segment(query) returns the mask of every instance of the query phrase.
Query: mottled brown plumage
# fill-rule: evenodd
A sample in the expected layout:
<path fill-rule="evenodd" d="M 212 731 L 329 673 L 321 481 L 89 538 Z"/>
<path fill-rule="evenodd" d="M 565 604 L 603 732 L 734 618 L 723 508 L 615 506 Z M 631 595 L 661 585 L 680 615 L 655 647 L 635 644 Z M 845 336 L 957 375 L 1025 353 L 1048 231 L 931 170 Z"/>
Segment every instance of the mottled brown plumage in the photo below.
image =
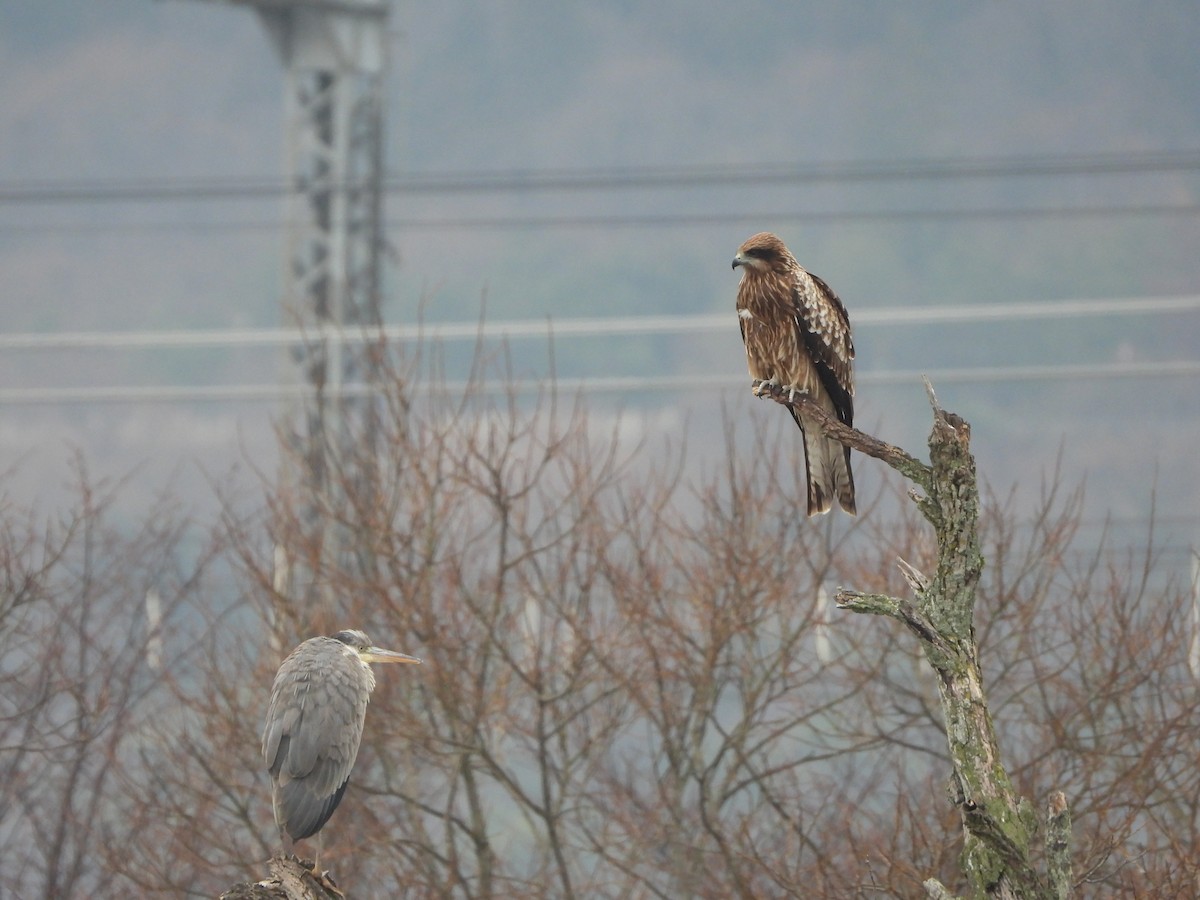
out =
<path fill-rule="evenodd" d="M 825 282 L 803 269 L 777 235 L 763 232 L 746 239 L 733 259 L 733 268 L 742 267 L 736 302 L 754 393 L 760 395 L 764 381 L 807 395 L 847 425 L 853 425 L 853 368 L 854 350 L 848 315 L 841 301 Z M 805 450 L 809 516 L 829 511 L 834 496 L 845 513 L 856 514 L 854 487 L 848 448 L 825 436 L 816 420 L 792 410 L 792 415 L 802 431 Z"/>

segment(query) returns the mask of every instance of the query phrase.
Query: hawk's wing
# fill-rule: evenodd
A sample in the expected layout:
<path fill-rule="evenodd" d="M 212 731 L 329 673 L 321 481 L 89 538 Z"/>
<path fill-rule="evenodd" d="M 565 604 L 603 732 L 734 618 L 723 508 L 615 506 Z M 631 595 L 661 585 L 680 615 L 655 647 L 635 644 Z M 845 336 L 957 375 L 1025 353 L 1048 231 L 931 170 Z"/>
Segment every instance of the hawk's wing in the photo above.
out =
<path fill-rule="evenodd" d="M 822 279 L 806 271 L 801 271 L 792 290 L 796 322 L 800 335 L 841 420 L 852 426 L 854 385 L 853 380 L 854 346 L 847 312 L 839 297 Z"/>

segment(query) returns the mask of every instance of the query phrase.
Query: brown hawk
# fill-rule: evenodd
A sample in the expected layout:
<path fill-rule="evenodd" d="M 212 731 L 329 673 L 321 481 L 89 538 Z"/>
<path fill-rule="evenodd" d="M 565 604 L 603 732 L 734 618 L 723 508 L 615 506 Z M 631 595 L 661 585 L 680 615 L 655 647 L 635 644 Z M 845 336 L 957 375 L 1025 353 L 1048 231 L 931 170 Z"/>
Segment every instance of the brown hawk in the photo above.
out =
<path fill-rule="evenodd" d="M 780 387 L 793 394 L 805 394 L 850 427 L 853 423 L 853 343 L 848 315 L 842 302 L 823 280 L 803 269 L 777 235 L 764 232 L 748 238 L 739 249 L 731 264 L 744 270 L 735 300 L 755 395 L 761 395 L 765 385 Z M 803 435 L 806 464 L 808 516 L 830 511 L 834 496 L 845 513 L 857 513 L 849 448 L 825 436 L 816 420 L 789 408 Z"/>

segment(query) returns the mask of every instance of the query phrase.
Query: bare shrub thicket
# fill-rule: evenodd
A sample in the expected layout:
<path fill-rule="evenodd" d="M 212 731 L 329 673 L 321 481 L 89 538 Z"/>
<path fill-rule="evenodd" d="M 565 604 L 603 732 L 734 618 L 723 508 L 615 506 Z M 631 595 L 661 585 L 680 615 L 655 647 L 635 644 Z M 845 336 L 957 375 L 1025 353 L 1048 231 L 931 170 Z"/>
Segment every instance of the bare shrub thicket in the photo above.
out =
<path fill-rule="evenodd" d="M 45 679 L 80 693 L 96 682 L 81 668 L 59 673 L 50 650 L 95 644 L 113 624 L 105 593 L 83 593 L 77 568 L 19 520 L 5 523 L 8 584 L 32 577 L 47 608 L 92 618 L 68 629 L 61 620 L 3 608 L 4 747 L 25 747 L 25 788 L 65 808 L 80 863 L 102 882 L 71 882 L 69 859 L 36 854 L 30 800 L 3 815 L 5 833 L 25 831 L 32 866 L 3 862 L 6 884 L 27 897 L 71 885 L 213 895 L 236 881 L 258 878 L 276 842 L 257 739 L 273 672 L 288 648 L 314 633 L 361 626 L 379 643 L 423 656 L 425 667 L 381 672 L 351 789 L 326 829 L 322 862 L 356 896 L 551 897 L 921 896 L 928 876 L 964 890 L 957 864 L 962 834 L 944 787 L 949 769 L 935 686 L 910 637 L 893 622 L 836 612 L 819 599 L 839 585 L 904 596 L 897 555 L 920 567 L 934 555 L 932 539 L 896 489 L 831 529 L 806 517 L 800 444 L 784 416 L 747 442 L 748 416 L 728 421 L 726 445 L 696 468 L 667 440 L 628 446 L 620 423 L 544 392 L 537 401 L 418 391 L 397 373 L 373 452 L 344 455 L 335 474 L 347 498 L 319 540 L 304 512 L 313 505 L 284 488 L 268 490 L 261 511 L 228 502 L 221 551 L 237 575 L 208 582 L 223 601 L 181 590 L 179 620 L 205 623 L 179 667 L 136 682 L 128 721 L 97 730 L 79 702 L 63 709 Z M 1186 658 L 1190 614 L 1183 591 L 1156 572 L 1152 545 L 1141 559 L 1074 543 L 1080 504 L 1052 483 L 1032 519 L 1008 497 L 988 497 L 977 625 L 1000 743 L 1019 792 L 1042 806 L 1051 790 L 1064 790 L 1073 808 L 1075 874 L 1090 896 L 1167 896 L 1194 892 L 1200 855 L 1200 730 Z M 147 552 L 175 552 L 158 531 L 158 543 L 123 540 L 107 554 L 112 582 L 137 585 Z M 313 578 L 316 607 L 301 607 L 277 579 L 281 546 Z M 82 755 L 95 803 L 87 816 L 71 761 Z M 143 667 L 142 657 L 107 654 L 103 664 Z M 8 683 L 27 693 L 10 702 Z"/>
<path fill-rule="evenodd" d="M 21 506 L 6 493 L 0 503 L 0 787 L 0 896 L 61 898 L 111 896 L 128 883 L 120 854 L 142 839 L 139 822 L 159 819 L 167 810 L 145 806 L 140 758 L 150 745 L 152 725 L 165 710 L 164 673 L 176 649 L 156 624 L 157 618 L 171 627 L 208 561 L 205 547 L 187 542 L 188 523 L 172 502 L 164 501 L 140 522 L 123 521 L 116 507 L 122 484 L 90 480 L 80 462 L 75 469 L 74 506 L 58 516 Z M 155 610 L 148 615 L 147 594 Z"/>

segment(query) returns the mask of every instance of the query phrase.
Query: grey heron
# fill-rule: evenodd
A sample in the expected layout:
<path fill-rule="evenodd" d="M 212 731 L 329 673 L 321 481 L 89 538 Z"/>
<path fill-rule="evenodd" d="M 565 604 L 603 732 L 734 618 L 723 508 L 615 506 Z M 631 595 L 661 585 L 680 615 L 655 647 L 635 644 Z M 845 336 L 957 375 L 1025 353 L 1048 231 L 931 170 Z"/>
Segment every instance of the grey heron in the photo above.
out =
<path fill-rule="evenodd" d="M 344 794 L 359 748 L 369 696 L 376 685 L 370 662 L 421 664 L 419 658 L 373 646 L 366 634 L 359 630 L 343 630 L 334 635 L 304 640 L 281 664 L 273 684 L 262 737 L 262 753 L 273 783 L 273 808 L 285 856 L 292 853 L 294 842 L 315 835 L 329 819 Z"/>

